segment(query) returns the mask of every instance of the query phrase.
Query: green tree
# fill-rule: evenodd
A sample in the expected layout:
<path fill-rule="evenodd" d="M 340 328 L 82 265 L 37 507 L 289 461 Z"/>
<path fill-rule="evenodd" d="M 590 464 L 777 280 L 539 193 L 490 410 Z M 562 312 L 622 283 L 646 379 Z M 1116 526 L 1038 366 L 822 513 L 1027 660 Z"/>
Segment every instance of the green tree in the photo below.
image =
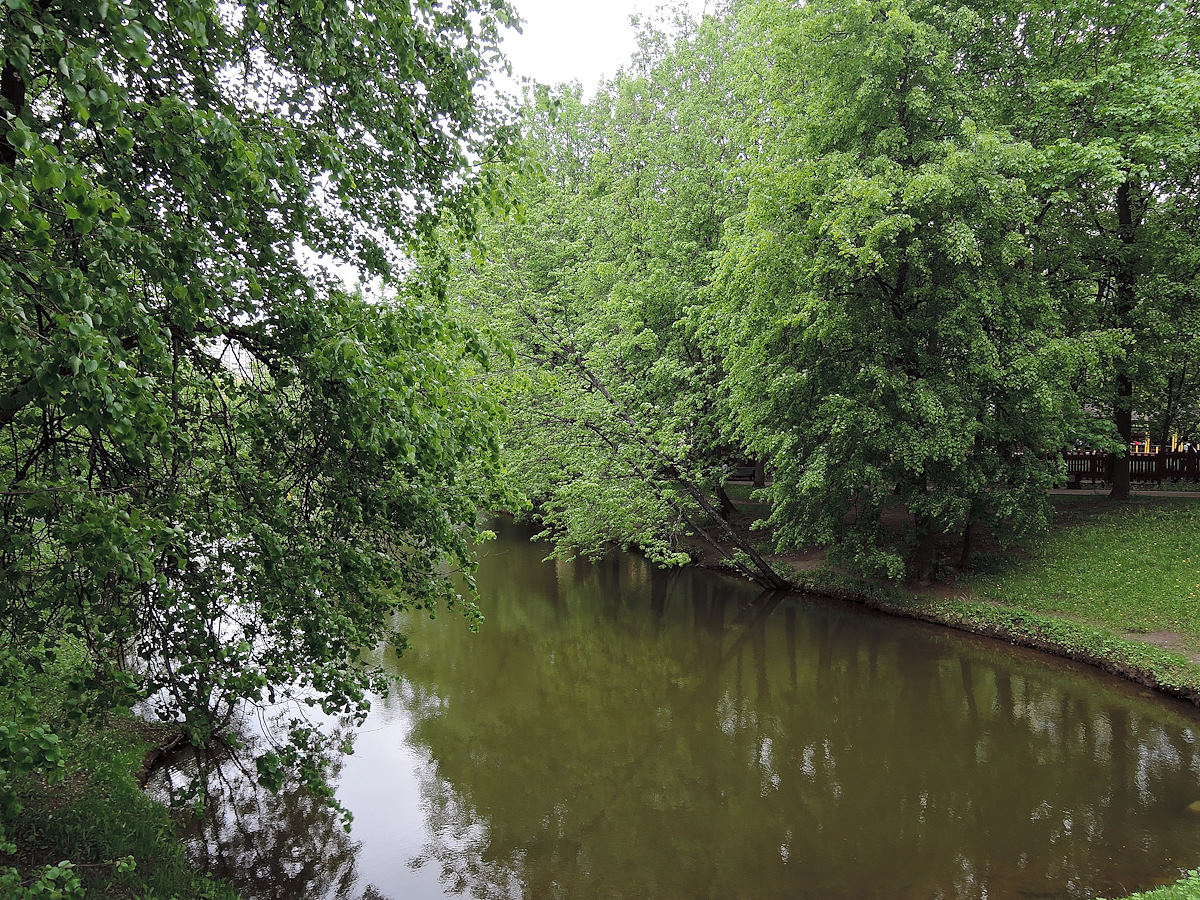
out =
<path fill-rule="evenodd" d="M 1040 165 L 1033 149 L 976 120 L 957 55 L 970 18 L 935 4 L 883 0 L 869 3 L 759 4 L 755 14 L 769 40 L 768 117 L 758 135 L 762 154 L 746 167 L 752 195 L 745 217 L 732 228 L 719 286 L 725 298 L 714 314 L 729 323 L 731 381 L 742 428 L 752 449 L 772 460 L 772 519 L 780 545 L 820 543 L 857 567 L 927 580 L 934 575 L 937 542 L 947 531 L 962 534 L 965 559 L 975 523 L 988 522 L 1001 534 L 1027 533 L 1046 524 L 1046 493 L 1060 471 L 1057 456 L 1073 403 L 1065 378 L 1083 359 L 1083 346 L 1058 336 L 1055 309 L 1040 272 L 1031 265 L 1031 234 L 1038 208 L 1026 185 Z M 892 507 L 908 517 L 897 546 Z"/>
<path fill-rule="evenodd" d="M 1181 404 L 1195 403 L 1195 376 L 1187 374 L 1198 340 L 1192 300 L 1198 269 L 1195 253 L 1200 205 L 1200 20 L 1194 3 L 1119 0 L 1103 3 L 969 3 L 978 24 L 972 41 L 963 45 L 965 67 L 976 75 L 979 102 L 1018 137 L 1035 145 L 1048 161 L 1044 179 L 1035 187 L 1042 201 L 1043 240 L 1038 249 L 1040 264 L 1053 280 L 1075 331 L 1098 327 L 1115 330 L 1124 340 L 1125 352 L 1095 376 L 1094 405 L 1107 414 L 1121 453 L 1113 476 L 1112 497 L 1122 499 L 1129 495 L 1128 445 L 1138 411 L 1157 430 L 1173 426 Z"/>
<path fill-rule="evenodd" d="M 455 600 L 446 565 L 465 566 L 496 445 L 490 404 L 462 379 L 463 359 L 481 355 L 476 337 L 448 316 L 438 280 L 407 280 L 373 303 L 343 292 L 312 258 L 322 253 L 393 284 L 402 252 L 429 241 L 445 209 L 468 224 L 479 199 L 496 191 L 477 165 L 508 142 L 503 110 L 480 99 L 502 26 L 512 20 L 504 0 L 469 0 L 311 4 L 14 0 L 4 6 L 0 85 L 0 522 L 0 644 L 8 656 L 1 694 L 14 692 L 22 670 L 39 669 L 63 642 L 87 649 L 75 693 L 105 703 L 147 698 L 199 746 L 211 740 L 238 704 L 299 698 L 334 712 L 361 712 L 370 671 L 357 656 L 389 633 L 396 608 Z M 0 770 L 22 761 L 0 751 Z"/>
<path fill-rule="evenodd" d="M 1168 209 L 1156 210 L 1160 223 L 1144 288 L 1138 332 L 1137 367 L 1139 391 L 1135 395 L 1135 408 L 1143 410 L 1150 425 L 1152 440 L 1164 447 L 1170 448 L 1173 438 L 1200 440 L 1200 243 L 1192 198 L 1180 194 Z"/>
<path fill-rule="evenodd" d="M 722 487 L 731 465 L 723 356 L 699 334 L 704 291 L 716 266 L 722 222 L 744 204 L 744 190 L 727 176 L 742 149 L 735 137 L 744 108 L 731 100 L 733 18 L 713 15 L 697 23 L 681 15 L 668 30 L 650 23 L 643 28 L 636 62 L 587 103 L 570 91 L 554 106 L 531 102 L 525 134 L 531 174 L 517 179 L 522 215 L 517 221 L 498 221 L 487 228 L 485 259 L 464 262 L 455 289 L 462 302 L 494 327 L 515 351 L 517 386 L 505 396 L 512 411 L 506 443 L 510 464 L 562 552 L 597 552 L 614 545 L 640 547 L 661 563 L 679 564 L 695 537 L 730 566 L 769 587 L 787 583 L 728 521 L 734 507 Z"/>

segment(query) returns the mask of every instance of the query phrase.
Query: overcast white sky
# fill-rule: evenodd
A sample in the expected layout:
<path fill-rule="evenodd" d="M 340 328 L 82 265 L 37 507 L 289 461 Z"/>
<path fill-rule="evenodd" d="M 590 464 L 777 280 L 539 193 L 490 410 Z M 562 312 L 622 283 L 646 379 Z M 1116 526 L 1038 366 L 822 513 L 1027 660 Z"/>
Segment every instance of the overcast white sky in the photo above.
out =
<path fill-rule="evenodd" d="M 628 21 L 631 14 L 651 15 L 661 4 L 661 0 L 512 0 L 514 6 L 525 23 L 522 34 L 510 34 L 503 46 L 512 63 L 515 76 L 528 76 L 545 83 L 578 80 L 584 85 L 586 93 L 591 94 L 602 77 L 610 77 L 629 60 L 635 46 L 634 33 Z M 704 9 L 704 0 L 688 0 L 687 4 L 697 15 Z"/>

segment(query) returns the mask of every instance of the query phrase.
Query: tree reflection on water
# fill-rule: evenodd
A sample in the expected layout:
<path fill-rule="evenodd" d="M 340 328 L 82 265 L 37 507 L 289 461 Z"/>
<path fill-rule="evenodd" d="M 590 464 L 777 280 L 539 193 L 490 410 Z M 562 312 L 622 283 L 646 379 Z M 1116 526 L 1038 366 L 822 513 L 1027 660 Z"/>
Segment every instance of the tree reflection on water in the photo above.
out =
<path fill-rule="evenodd" d="M 359 886 L 356 859 L 362 844 L 346 832 L 339 809 L 325 799 L 310 792 L 295 772 L 287 776 L 280 791 L 273 793 L 257 787 L 246 761 L 252 759 L 256 738 L 247 738 L 248 746 L 231 754 L 210 758 L 191 753 L 175 758 L 153 780 L 150 787 L 178 807 L 187 806 L 181 815 L 188 854 L 198 866 L 232 883 L 245 900 L 296 900 L 300 898 L 327 898 L 331 900 L 380 900 L 383 896 L 373 885 Z M 341 740 L 332 740 L 322 757 L 330 784 L 335 786 L 346 758 L 336 749 Z M 201 803 L 195 803 L 197 792 L 204 797 Z"/>
<path fill-rule="evenodd" d="M 794 597 L 760 597 L 745 586 L 692 570 L 664 576 L 632 556 L 597 564 L 540 562 L 541 550 L 500 528 L 496 557 L 484 560 L 479 575 L 487 620 L 477 636 L 458 623 L 413 617 L 411 648 L 399 662 L 381 650 L 377 662 L 393 665 L 400 687 L 372 713 L 371 755 L 330 760 L 334 776 L 347 765 L 346 788 L 357 786 L 359 824 L 351 841 L 330 809 L 293 783 L 277 796 L 258 794 L 244 779 L 217 780 L 209 818 L 196 824 L 190 839 L 198 862 L 232 878 L 247 898 L 377 898 L 379 890 L 358 887 L 360 866 L 392 897 L 789 897 L 975 900 L 981 898 L 1118 896 L 1171 880 L 1200 861 L 1200 817 L 1187 810 L 1200 796 L 1200 751 L 1196 713 L 1143 695 L 1131 686 L 1040 656 L 851 608 Z"/>
<path fill-rule="evenodd" d="M 762 896 L 961 898 L 1033 896 L 1088 897 L 1162 883 L 1200 860 L 1200 825 L 1185 807 L 1200 795 L 1200 768 L 1193 716 L 1120 685 L 1036 656 L 822 603 L 756 598 L 713 578 L 684 572 L 665 583 L 636 559 L 588 567 L 508 565 L 520 573 L 498 588 L 485 568 L 489 620 L 480 639 L 462 640 L 443 629 L 421 630 L 403 664 L 403 704 L 414 722 L 408 741 L 423 748 L 431 762 L 421 781 L 429 838 L 423 856 L 441 865 L 445 892 L 479 897 Z"/>

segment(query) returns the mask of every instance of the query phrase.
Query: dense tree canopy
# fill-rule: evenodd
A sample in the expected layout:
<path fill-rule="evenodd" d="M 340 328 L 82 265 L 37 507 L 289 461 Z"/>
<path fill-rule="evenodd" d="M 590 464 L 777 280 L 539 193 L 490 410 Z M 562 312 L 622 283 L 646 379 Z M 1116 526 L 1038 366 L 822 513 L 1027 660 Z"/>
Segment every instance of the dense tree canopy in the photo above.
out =
<path fill-rule="evenodd" d="M 1029 231 L 1038 208 L 1023 176 L 1038 172 L 1032 148 L 972 120 L 954 50 L 957 21 L 934 6 L 877 3 L 852 6 L 810 3 L 804 16 L 784 15 L 771 3 L 759 13 L 773 37 L 771 99 L 775 109 L 760 140 L 770 153 L 758 167 L 747 215 L 732 227 L 720 287 L 727 299 L 717 307 L 734 350 L 731 381 L 740 420 L 753 445 L 774 461 L 773 519 L 780 543 L 834 543 L 861 567 L 903 574 L 904 558 L 887 542 L 881 513 L 897 501 L 914 519 L 913 569 L 920 578 L 932 576 L 936 536 L 983 518 L 1023 529 L 1042 520 L 1071 403 L 1065 379 L 1075 350 L 1060 339 L 1049 294 L 1030 262 Z M 813 86 L 798 95 L 789 88 L 803 77 Z"/>
<path fill-rule="evenodd" d="M 1169 445 L 1173 432 L 1192 424 L 1179 414 L 1196 403 L 1194 363 L 1197 331 L 1193 313 L 1199 261 L 1195 254 L 1200 204 L 1200 16 L 1193 2 L 1125 0 L 1112 3 L 987 3 L 975 5 L 971 40 L 962 42 L 966 68 L 976 81 L 975 105 L 1045 155 L 1046 167 L 1035 189 L 1040 200 L 1038 262 L 1059 298 L 1065 325 L 1075 333 L 1097 327 L 1117 331 L 1126 349 L 1087 391 L 1093 410 L 1108 416 L 1121 446 L 1129 444 L 1135 417 L 1144 421 L 1159 441 Z M 1119 465 L 1114 478 L 1114 496 L 1129 495 L 1128 467 Z"/>
<path fill-rule="evenodd" d="M 1035 533 L 1048 523 L 1047 491 L 1062 477 L 1061 449 L 1070 443 L 1124 449 L 1138 420 L 1167 442 L 1194 419 L 1200 378 L 1196 366 L 1198 57 L 1195 8 L 1187 3 L 1118 2 L 1033 8 L 1001 2 L 949 5 L 932 0 L 792 3 L 747 0 L 645 30 L 636 62 L 588 101 L 568 94 L 557 120 L 531 105 L 525 144 L 546 177 L 517 179 L 524 219 L 488 225 L 486 262 L 462 266 L 457 291 L 515 346 L 519 363 L 505 395 L 515 412 L 506 448 L 551 536 L 567 551 L 637 544 L 668 563 L 705 538 L 739 570 L 769 585 L 779 577 L 736 528 L 722 486 L 732 463 L 766 459 L 773 474 L 767 527 L 777 547 L 822 546 L 858 570 L 929 579 L 943 563 L 966 563 L 979 526 L 1005 540 Z M 1118 464 L 1114 494 L 1129 488 Z"/>
<path fill-rule="evenodd" d="M 491 405 L 464 380 L 464 359 L 480 356 L 476 337 L 448 316 L 436 274 L 405 280 L 372 303 L 344 291 L 314 260 L 322 253 L 395 286 L 403 253 L 429 241 L 447 209 L 468 225 L 480 198 L 494 192 L 481 165 L 509 142 L 502 110 L 481 92 L 510 11 L 503 0 L 470 0 L 312 4 L 15 0 L 4 8 L 0 113 L 0 565 L 0 631 L 6 692 L 19 694 L 20 672 L 42 666 L 63 645 L 87 651 L 80 695 L 151 699 L 160 715 L 183 723 L 195 744 L 207 741 L 239 701 L 265 702 L 289 693 L 347 713 L 360 708 L 371 673 L 357 656 L 387 633 L 398 606 L 455 600 L 450 569 L 465 566 L 496 445 Z M 54 757 L 41 735 L 0 723 L 0 769 Z"/>
<path fill-rule="evenodd" d="M 1163 442 L 1200 426 L 1200 21 L 1194 0 L 1022 3 L 1005 0 L 727 0 L 703 16 L 642 24 L 634 62 L 589 99 L 577 88 L 528 92 L 520 151 L 512 154 L 515 124 L 485 81 L 512 13 L 504 0 L 320 3 L 7 0 L 0 56 L 0 704 L 0 790 L 5 768 L 55 766 L 55 739 L 22 714 L 25 679 L 66 649 L 84 660 L 69 693 L 98 706 L 143 699 L 203 744 L 244 704 L 299 697 L 337 713 L 359 711 L 374 674 L 358 654 L 388 634 L 398 608 L 457 602 L 455 571 L 469 568 L 477 514 L 521 494 L 563 554 L 633 547 L 670 566 L 705 553 L 769 588 L 788 586 L 767 547 L 816 546 L 858 571 L 925 580 L 966 561 L 978 526 L 1005 541 L 1046 527 L 1046 490 L 1062 478 L 1061 448 L 1075 440 L 1123 451 L 1139 422 Z M 733 467 L 755 461 L 770 468 L 769 514 L 754 533 L 724 488 Z M 353 265 L 372 286 L 371 299 L 342 287 L 328 263 Z M 1113 493 L 1128 492 L 1128 473 L 1118 465 Z"/>
<path fill-rule="evenodd" d="M 636 64 L 586 103 L 573 91 L 553 102 L 531 95 L 524 138 L 531 164 L 514 181 L 522 216 L 486 226 L 483 258 L 464 260 L 454 287 L 462 303 L 510 344 L 517 362 L 505 398 L 511 413 L 506 443 L 510 469 L 563 551 L 598 552 L 610 546 L 636 546 L 668 565 L 688 560 L 685 537 L 707 545 L 738 571 L 773 588 L 786 583 L 728 523 L 729 501 L 721 487 L 738 452 L 727 445 L 723 352 L 703 340 L 699 313 L 718 258 L 722 223 L 744 204 L 744 190 L 729 178 L 741 149 L 732 131 L 741 127 L 742 106 L 731 101 L 734 78 L 731 20 L 712 17 L 699 24 L 679 19 L 670 33 L 647 25 Z"/>

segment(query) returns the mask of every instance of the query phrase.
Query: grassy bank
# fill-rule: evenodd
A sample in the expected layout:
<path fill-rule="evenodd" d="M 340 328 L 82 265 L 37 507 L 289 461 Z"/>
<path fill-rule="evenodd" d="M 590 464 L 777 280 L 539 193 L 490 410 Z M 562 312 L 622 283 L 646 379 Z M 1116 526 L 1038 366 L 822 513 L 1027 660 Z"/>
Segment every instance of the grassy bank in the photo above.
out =
<path fill-rule="evenodd" d="M 237 900 L 233 890 L 191 869 L 167 810 L 144 795 L 137 780 L 145 753 L 167 736 L 125 711 L 113 714 L 103 726 L 88 726 L 72 733 L 62 711 L 61 672 L 37 680 L 31 687 L 39 723 L 63 735 L 61 776 L 50 780 L 34 775 L 15 776 L 12 780 L 19 806 L 0 808 L 0 823 L 11 846 L 0 854 L 0 896 L 19 898 L 206 898 L 210 900 Z M 10 710 L 0 709 L 0 723 Z"/>
<path fill-rule="evenodd" d="M 1134 894 L 1122 900 L 1198 900 L 1200 896 L 1200 870 L 1192 872 L 1175 884 L 1151 891 Z"/>
<path fill-rule="evenodd" d="M 1154 634 L 1153 641 L 1186 654 L 1200 656 L 1200 499 L 1142 497 L 1114 505 L 1102 497 L 1055 496 L 1056 525 L 1049 537 L 1027 552 L 994 556 L 983 561 L 983 570 L 965 583 L 972 595 L 1036 613 L 1051 613 L 1094 625 L 1131 638 Z"/>
<path fill-rule="evenodd" d="M 1189 498 L 1142 497 L 1116 504 L 1101 497 L 1058 496 L 1056 524 L 1048 536 L 1029 549 L 984 557 L 977 572 L 958 585 L 954 600 L 975 619 L 1033 637 L 1033 645 L 1089 662 L 1200 706 L 1200 501 Z"/>
<path fill-rule="evenodd" d="M 821 566 L 792 573 L 800 589 L 857 600 L 880 610 L 1011 641 L 1091 664 L 1200 706 L 1200 498 L 1144 497 L 1115 504 L 1100 496 L 1055 496 L 1056 518 L 1050 533 L 1030 546 L 1003 550 L 993 547 L 980 555 L 972 573 L 928 590 L 905 589 L 893 584 L 854 578 Z"/>

